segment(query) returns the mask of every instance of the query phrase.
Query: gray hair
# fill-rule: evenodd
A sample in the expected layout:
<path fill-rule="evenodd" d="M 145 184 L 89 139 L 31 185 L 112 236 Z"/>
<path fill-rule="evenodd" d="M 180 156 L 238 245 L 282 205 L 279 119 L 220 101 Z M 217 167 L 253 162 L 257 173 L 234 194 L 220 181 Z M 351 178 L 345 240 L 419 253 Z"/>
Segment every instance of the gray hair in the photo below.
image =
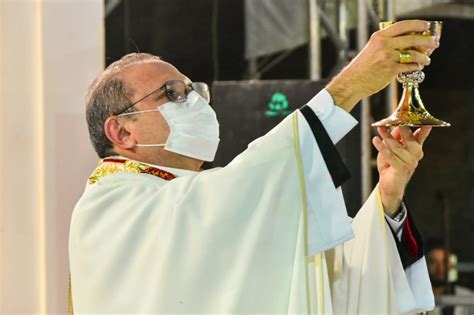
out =
<path fill-rule="evenodd" d="M 107 118 L 118 113 L 127 107 L 131 102 L 134 91 L 126 84 L 121 75 L 124 70 L 134 65 L 144 63 L 160 61 L 160 57 L 145 53 L 132 53 L 126 55 L 119 60 L 109 65 L 90 85 L 86 99 L 86 117 L 89 133 L 90 140 L 99 157 L 102 158 L 113 155 L 113 145 L 107 137 L 104 130 L 104 124 Z"/>

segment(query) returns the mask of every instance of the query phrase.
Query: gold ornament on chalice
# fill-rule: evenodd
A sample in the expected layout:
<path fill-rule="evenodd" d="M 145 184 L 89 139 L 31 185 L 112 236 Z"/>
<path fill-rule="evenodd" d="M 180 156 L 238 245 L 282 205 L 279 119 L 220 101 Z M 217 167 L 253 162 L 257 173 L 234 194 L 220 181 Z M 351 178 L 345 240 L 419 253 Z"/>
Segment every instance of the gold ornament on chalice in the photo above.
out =
<path fill-rule="evenodd" d="M 395 112 L 388 117 L 372 124 L 373 127 L 384 126 L 404 126 L 417 127 L 422 126 L 445 127 L 449 127 L 450 123 L 443 121 L 432 116 L 426 109 L 421 99 L 418 87 L 426 76 L 422 70 L 400 73 L 397 77 L 397 81 L 402 84 L 403 88 L 402 97 Z M 434 36 L 438 38 L 441 36 L 442 25 L 442 21 L 430 21 L 428 30 L 419 34 L 426 36 Z M 417 47 L 412 49 L 429 55 L 434 51 L 423 48 Z M 409 53 L 400 51 L 400 62 L 404 62 L 403 58 L 410 58 Z M 379 26 L 381 30 L 389 26 L 393 23 L 390 21 L 386 22 L 381 22 Z"/>

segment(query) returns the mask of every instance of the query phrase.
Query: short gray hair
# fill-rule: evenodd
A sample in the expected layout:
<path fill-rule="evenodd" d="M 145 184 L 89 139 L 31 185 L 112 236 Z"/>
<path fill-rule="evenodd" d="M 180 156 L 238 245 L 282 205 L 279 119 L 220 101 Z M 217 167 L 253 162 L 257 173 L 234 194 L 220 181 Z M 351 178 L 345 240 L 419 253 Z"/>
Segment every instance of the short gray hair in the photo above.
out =
<path fill-rule="evenodd" d="M 121 75 L 124 70 L 134 65 L 143 63 L 161 61 L 160 57 L 145 53 L 132 53 L 126 55 L 119 60 L 109 65 L 90 85 L 86 99 L 86 117 L 89 133 L 90 140 L 99 157 L 102 158 L 113 155 L 113 145 L 107 137 L 104 131 L 104 124 L 107 118 L 118 113 L 127 107 L 131 102 L 134 91 L 126 84 Z"/>

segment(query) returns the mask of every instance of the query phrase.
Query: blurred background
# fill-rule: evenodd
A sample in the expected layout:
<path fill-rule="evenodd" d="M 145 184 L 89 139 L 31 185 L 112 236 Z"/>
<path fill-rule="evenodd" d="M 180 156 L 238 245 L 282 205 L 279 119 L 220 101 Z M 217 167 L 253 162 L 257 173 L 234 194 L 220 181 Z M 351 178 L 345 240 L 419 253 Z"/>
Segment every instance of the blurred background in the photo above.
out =
<path fill-rule="evenodd" d="M 97 158 L 88 140 L 84 114 L 86 88 L 106 66 L 129 52 L 149 52 L 171 63 L 194 81 L 206 82 L 211 87 L 211 104 L 217 112 L 221 127 L 221 144 L 215 161 L 206 167 L 224 166 L 251 141 L 266 132 L 293 110 L 303 105 L 314 95 L 358 53 L 381 21 L 414 18 L 444 21 L 440 48 L 433 53 L 431 65 L 424 70 L 426 77 L 420 88 L 423 101 L 432 115 L 451 123 L 452 127 L 435 129 L 425 144 L 425 155 L 406 192 L 407 204 L 430 248 L 451 257 L 447 267 L 442 256 L 438 267 L 436 257 L 427 252 L 428 264 L 441 270 L 439 305 L 453 305 L 443 296 L 456 294 L 456 286 L 468 290 L 474 289 L 474 188 L 472 181 L 474 174 L 474 77 L 474 1 L 400 0 L 175 0 L 0 0 L 0 185 L 0 281 L 0 314 L 24 314 L 37 313 L 62 314 L 66 312 L 68 276 L 67 242 L 70 217 L 75 203 L 81 194 L 87 178 L 97 163 Z M 370 143 L 375 131 L 369 124 L 388 115 L 397 104 L 400 94 L 400 84 L 394 82 L 384 90 L 364 101 L 352 112 L 361 123 L 337 146 L 353 175 L 343 188 L 350 214 L 354 215 L 377 181 L 376 154 Z"/>

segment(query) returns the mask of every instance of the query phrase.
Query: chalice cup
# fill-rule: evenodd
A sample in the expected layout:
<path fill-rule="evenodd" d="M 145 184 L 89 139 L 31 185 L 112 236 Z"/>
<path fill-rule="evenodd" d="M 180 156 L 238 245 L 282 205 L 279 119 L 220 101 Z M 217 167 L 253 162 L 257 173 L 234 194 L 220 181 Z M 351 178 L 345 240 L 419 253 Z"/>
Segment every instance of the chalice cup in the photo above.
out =
<path fill-rule="evenodd" d="M 445 127 L 449 127 L 450 123 L 443 121 L 432 116 L 426 109 L 421 99 L 418 87 L 423 82 L 425 75 L 423 71 L 419 70 L 416 71 L 400 73 L 397 77 L 397 81 L 402 84 L 403 88 L 402 96 L 395 112 L 388 117 L 372 124 L 373 127 L 384 126 L 404 126 L 417 127 L 422 126 Z M 420 34 L 426 36 L 434 36 L 439 38 L 441 35 L 442 25 L 442 21 L 429 21 L 429 29 Z M 413 49 L 429 55 L 431 54 L 433 50 L 428 50 L 420 47 L 412 48 Z M 379 26 L 381 30 L 393 24 L 392 22 L 381 22 Z"/>

